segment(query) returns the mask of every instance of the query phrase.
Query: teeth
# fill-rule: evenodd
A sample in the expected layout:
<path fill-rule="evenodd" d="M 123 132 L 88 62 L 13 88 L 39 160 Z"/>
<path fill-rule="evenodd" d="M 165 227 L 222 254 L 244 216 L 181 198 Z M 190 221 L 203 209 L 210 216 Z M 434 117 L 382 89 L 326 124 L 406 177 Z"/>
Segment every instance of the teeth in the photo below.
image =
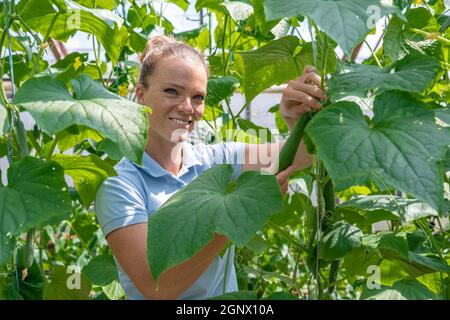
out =
<path fill-rule="evenodd" d="M 176 123 L 185 125 L 190 123 L 190 121 L 185 121 L 172 118 L 169 119 Z"/>

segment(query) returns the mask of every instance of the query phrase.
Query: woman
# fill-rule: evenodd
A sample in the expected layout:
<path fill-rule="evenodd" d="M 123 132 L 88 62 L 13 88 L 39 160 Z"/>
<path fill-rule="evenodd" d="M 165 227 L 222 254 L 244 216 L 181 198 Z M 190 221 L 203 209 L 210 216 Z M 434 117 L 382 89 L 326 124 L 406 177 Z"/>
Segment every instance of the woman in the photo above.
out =
<path fill-rule="evenodd" d="M 228 242 L 227 236 L 215 234 L 212 241 L 190 260 L 167 270 L 160 276 L 158 289 L 150 274 L 146 253 L 148 216 L 155 211 L 173 194 L 207 169 L 219 163 L 232 163 L 237 177 L 242 171 L 260 169 L 264 167 L 262 159 L 257 158 L 256 164 L 252 155 L 267 154 L 274 164 L 283 143 L 254 145 L 232 142 L 211 145 L 199 144 L 194 146 L 186 142 L 188 133 L 192 131 L 196 122 L 202 118 L 205 106 L 204 102 L 207 86 L 208 70 L 203 58 L 197 51 L 188 45 L 169 37 L 158 36 L 149 40 L 141 59 L 141 70 L 137 92 L 138 102 L 153 108 L 149 118 L 150 126 L 142 166 L 123 159 L 115 166 L 118 176 L 107 179 L 98 190 L 95 205 L 96 213 L 104 234 L 116 260 L 121 284 L 129 299 L 202 299 L 222 294 L 225 269 L 228 270 L 226 292 L 238 290 L 233 262 L 233 246 L 227 269 L 225 258 L 218 256 Z M 311 67 L 306 67 L 304 75 L 290 83 L 283 92 L 280 108 L 281 114 L 291 130 L 301 115 L 311 109 L 321 109 L 318 100 L 326 97 L 320 89 L 320 79 Z M 287 189 L 289 174 L 310 165 L 312 160 L 302 142 L 292 166 L 277 175 L 277 179 L 283 192 Z"/>

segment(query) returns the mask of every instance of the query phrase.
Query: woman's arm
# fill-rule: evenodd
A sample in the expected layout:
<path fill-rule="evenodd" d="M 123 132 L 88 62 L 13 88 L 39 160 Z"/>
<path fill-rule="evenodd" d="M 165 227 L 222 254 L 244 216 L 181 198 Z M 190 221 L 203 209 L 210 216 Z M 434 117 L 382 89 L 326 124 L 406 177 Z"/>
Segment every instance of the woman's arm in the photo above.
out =
<path fill-rule="evenodd" d="M 304 70 L 304 74 L 295 80 L 289 81 L 288 85 L 283 91 L 282 98 L 280 104 L 280 113 L 291 131 L 300 117 L 311 109 L 320 110 L 321 106 L 319 100 L 326 98 L 325 93 L 320 89 L 321 79 L 315 72 L 314 67 L 306 66 Z M 278 170 L 276 166 L 281 149 L 284 145 L 284 141 L 270 144 L 247 144 L 245 148 L 245 158 L 242 171 L 254 171 L 263 170 L 276 175 Z M 287 182 L 290 175 L 294 172 L 305 168 L 311 165 L 314 157 L 307 153 L 305 144 L 302 141 L 299 146 L 293 164 L 285 170 L 276 176 L 283 190 L 287 188 Z"/>
<path fill-rule="evenodd" d="M 176 299 L 194 283 L 204 272 L 213 261 L 216 256 L 223 250 L 228 241 L 227 236 L 216 234 L 211 242 L 202 250 L 189 260 L 167 270 L 160 276 L 158 290 L 154 280 L 151 275 L 147 259 L 147 223 L 141 223 L 117 229 L 108 234 L 106 238 L 109 245 L 119 263 L 137 288 L 146 299 Z"/>

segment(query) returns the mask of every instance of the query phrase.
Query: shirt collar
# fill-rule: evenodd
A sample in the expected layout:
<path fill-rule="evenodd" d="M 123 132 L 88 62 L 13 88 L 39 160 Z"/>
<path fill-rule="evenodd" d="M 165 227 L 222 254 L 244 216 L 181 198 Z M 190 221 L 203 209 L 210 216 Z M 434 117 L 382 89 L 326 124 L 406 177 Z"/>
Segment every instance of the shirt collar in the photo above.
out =
<path fill-rule="evenodd" d="M 160 177 L 166 175 L 172 175 L 172 173 L 163 168 L 163 167 L 146 152 L 144 150 L 142 165 L 134 164 L 154 177 Z M 186 172 L 186 170 L 190 168 L 195 165 L 202 165 L 202 162 L 197 159 L 194 149 L 194 146 L 187 142 L 183 142 L 183 161 L 182 159 L 183 164 L 181 169 L 179 173 L 179 177 Z"/>

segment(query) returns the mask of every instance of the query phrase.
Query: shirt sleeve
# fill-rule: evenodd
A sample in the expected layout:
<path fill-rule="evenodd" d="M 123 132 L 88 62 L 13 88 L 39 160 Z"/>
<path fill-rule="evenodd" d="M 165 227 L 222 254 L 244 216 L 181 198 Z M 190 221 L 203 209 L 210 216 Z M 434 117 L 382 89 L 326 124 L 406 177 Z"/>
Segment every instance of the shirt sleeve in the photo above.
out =
<path fill-rule="evenodd" d="M 242 165 L 244 164 L 245 148 L 246 143 L 238 142 L 224 142 L 215 144 L 204 145 L 206 153 L 212 165 L 223 164 L 228 164 L 232 165 L 234 174 L 233 173 L 233 177 L 236 178 L 242 173 Z"/>
<path fill-rule="evenodd" d="M 94 206 L 97 218 L 105 237 L 112 231 L 125 226 L 141 223 L 146 223 L 148 219 L 149 213 L 145 206 L 145 202 L 141 194 L 133 184 L 122 178 L 116 177 L 110 177 L 104 181 L 97 191 L 96 198 Z"/>

